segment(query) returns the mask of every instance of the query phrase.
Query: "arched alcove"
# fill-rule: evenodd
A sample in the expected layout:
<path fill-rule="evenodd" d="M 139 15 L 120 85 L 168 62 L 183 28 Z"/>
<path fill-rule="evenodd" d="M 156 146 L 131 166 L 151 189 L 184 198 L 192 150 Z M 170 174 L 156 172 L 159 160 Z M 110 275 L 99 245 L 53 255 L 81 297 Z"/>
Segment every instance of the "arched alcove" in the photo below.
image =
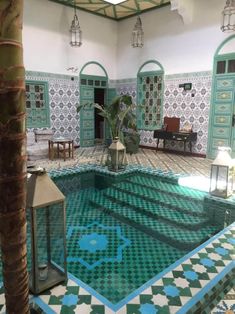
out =
<path fill-rule="evenodd" d="M 138 90 L 137 99 L 138 108 L 137 113 L 137 120 L 138 128 L 144 130 L 153 130 L 161 126 L 162 122 L 163 101 L 164 81 L 164 70 L 162 66 L 158 61 L 154 60 L 150 60 L 142 64 L 139 69 L 137 75 L 137 92 Z"/>
<path fill-rule="evenodd" d="M 80 76 L 80 104 L 94 103 L 98 103 L 101 105 L 105 105 L 107 98 L 108 80 L 108 76 L 107 72 L 103 66 L 99 63 L 95 61 L 90 61 L 84 65 L 81 69 L 79 76 Z M 91 106 L 88 106 L 81 110 L 80 115 L 80 145 L 83 147 L 89 146 L 93 146 L 96 140 L 102 141 L 104 138 L 104 120 L 98 113 L 97 109 Z"/>

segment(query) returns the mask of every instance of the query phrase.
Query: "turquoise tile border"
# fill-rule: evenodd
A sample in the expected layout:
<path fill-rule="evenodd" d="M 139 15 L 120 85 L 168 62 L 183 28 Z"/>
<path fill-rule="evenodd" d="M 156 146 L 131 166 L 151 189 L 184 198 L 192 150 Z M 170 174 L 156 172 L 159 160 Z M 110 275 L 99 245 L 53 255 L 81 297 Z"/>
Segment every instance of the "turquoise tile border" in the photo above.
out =
<path fill-rule="evenodd" d="M 74 75 L 74 73 L 68 74 L 69 75 L 61 74 L 51 73 L 47 72 L 31 71 L 26 71 L 26 77 L 31 77 L 44 78 L 61 79 L 66 79 L 70 80 L 72 76 L 74 79 L 74 81 L 78 81 L 79 79 L 78 75 Z"/>

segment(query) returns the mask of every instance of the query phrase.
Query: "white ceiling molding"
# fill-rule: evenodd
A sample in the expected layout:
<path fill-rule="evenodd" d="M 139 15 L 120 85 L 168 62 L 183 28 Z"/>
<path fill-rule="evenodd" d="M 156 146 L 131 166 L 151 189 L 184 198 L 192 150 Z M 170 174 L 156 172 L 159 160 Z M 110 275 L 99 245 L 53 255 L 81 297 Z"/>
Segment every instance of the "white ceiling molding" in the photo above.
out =
<path fill-rule="evenodd" d="M 177 10 L 180 16 L 182 17 L 184 24 L 189 24 L 192 22 L 193 16 L 193 0 L 171 0 L 171 10 Z"/>

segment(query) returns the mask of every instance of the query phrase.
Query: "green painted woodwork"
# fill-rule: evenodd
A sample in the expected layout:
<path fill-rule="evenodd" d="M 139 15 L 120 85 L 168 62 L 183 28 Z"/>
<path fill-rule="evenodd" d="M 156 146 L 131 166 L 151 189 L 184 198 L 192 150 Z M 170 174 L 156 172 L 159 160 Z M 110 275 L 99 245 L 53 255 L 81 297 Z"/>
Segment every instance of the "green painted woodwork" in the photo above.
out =
<path fill-rule="evenodd" d="M 224 101 L 231 101 L 233 96 L 233 91 L 224 91 L 220 92 L 221 91 L 217 92 L 216 93 L 216 102 L 217 100 Z"/>
<path fill-rule="evenodd" d="M 88 106 L 80 111 L 80 146 L 85 147 L 94 145 L 94 108 L 90 106 Z M 80 103 L 83 104 L 90 103 L 94 103 L 94 89 L 95 88 L 86 86 L 80 85 Z"/>
<path fill-rule="evenodd" d="M 229 143 L 228 139 L 213 139 L 212 146 L 214 149 L 217 149 L 218 146 L 228 146 L 229 144 Z"/>
<path fill-rule="evenodd" d="M 90 78 L 91 76 L 84 73 L 83 74 L 84 69 L 90 65 L 96 65 L 103 70 L 104 74 L 104 76 L 93 76 L 93 74 L 91 79 L 98 78 L 103 79 L 105 77 L 107 79 L 108 79 L 108 75 L 106 70 L 105 69 L 99 62 L 95 61 L 90 61 L 85 64 L 84 65 L 80 71 L 80 78 L 82 74 L 83 75 L 84 75 L 86 79 L 87 76 L 89 80 L 89 76 Z"/>
<path fill-rule="evenodd" d="M 153 59 L 151 60 L 149 60 L 143 63 L 139 69 L 137 75 L 140 75 L 138 74 L 143 73 L 142 69 L 147 65 L 150 64 L 154 65 L 153 64 L 157 66 L 158 68 L 159 66 L 160 71 L 164 72 L 164 69 L 162 65 L 157 61 Z"/>
<path fill-rule="evenodd" d="M 163 94 L 164 87 L 163 84 L 163 78 L 164 72 L 162 71 L 138 72 L 137 83 L 138 96 L 137 105 L 137 123 L 138 129 L 153 130 L 160 127 L 162 123 Z M 142 66 L 140 70 L 144 67 Z"/>
<path fill-rule="evenodd" d="M 225 90 L 227 88 L 231 88 L 233 83 L 233 80 L 231 79 L 217 79 L 216 84 L 216 86 L 218 90 L 221 89 Z"/>
<path fill-rule="evenodd" d="M 109 88 L 107 93 L 107 104 L 108 106 L 112 103 L 113 99 L 117 96 L 117 92 L 115 88 Z M 105 139 L 110 139 L 111 137 L 110 130 L 108 125 L 106 121 L 105 124 Z"/>
<path fill-rule="evenodd" d="M 50 127 L 50 120 L 49 101 L 48 84 L 47 82 L 39 81 L 32 81 L 27 80 L 26 83 L 26 109 L 27 117 L 26 122 L 27 128 L 35 128 Z"/>
<path fill-rule="evenodd" d="M 227 103 L 225 104 L 219 104 L 221 103 L 215 105 L 215 113 L 218 114 L 230 114 L 228 115 L 232 114 L 232 107 L 231 105 Z"/>
<path fill-rule="evenodd" d="M 213 129 L 213 133 L 214 137 L 213 140 L 217 140 L 217 138 L 219 139 L 224 138 L 228 139 L 230 135 L 230 129 L 229 127 L 225 128 L 227 127 L 214 127 Z"/>
<path fill-rule="evenodd" d="M 210 114 L 208 138 L 208 143 L 207 156 L 210 158 L 215 158 L 217 152 L 218 146 L 228 146 L 232 148 L 232 156 L 235 157 L 235 126 L 233 126 L 233 116 L 235 113 L 235 66 L 235 53 L 220 54 L 220 52 L 224 46 L 231 40 L 235 40 L 235 35 L 228 37 L 225 41 L 224 40 L 217 49 L 214 57 L 213 78 Z"/>
<path fill-rule="evenodd" d="M 121 20 L 127 18 L 131 16 L 138 15 L 142 12 L 144 12 L 162 7 L 170 4 L 170 0 L 160 0 L 156 1 L 148 0 L 143 1 L 141 0 L 128 0 L 116 5 L 111 4 L 105 1 L 99 0 L 84 0 L 80 1 L 68 0 L 49 0 L 67 6 L 74 7 L 74 2 L 79 10 L 83 10 L 94 14 L 115 20 Z"/>
<path fill-rule="evenodd" d="M 105 74 L 108 74 L 103 67 L 99 63 L 95 62 L 89 62 L 84 65 L 80 73 L 80 104 L 85 104 L 89 103 L 92 104 L 95 102 L 94 99 L 95 88 L 107 89 L 108 84 L 108 80 L 107 76 L 93 76 L 89 75 L 81 74 L 85 67 L 91 64 L 96 64 L 103 69 Z M 95 111 L 93 105 L 86 107 L 80 111 L 80 146 L 85 147 L 94 146 L 95 134 Z"/>

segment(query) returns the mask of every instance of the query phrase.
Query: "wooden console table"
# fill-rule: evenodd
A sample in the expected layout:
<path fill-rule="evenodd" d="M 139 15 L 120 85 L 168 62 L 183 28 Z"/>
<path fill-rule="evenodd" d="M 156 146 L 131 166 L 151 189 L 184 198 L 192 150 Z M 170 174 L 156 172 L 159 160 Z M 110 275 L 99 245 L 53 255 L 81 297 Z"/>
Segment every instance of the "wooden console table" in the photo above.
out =
<path fill-rule="evenodd" d="M 68 158 L 74 158 L 74 141 L 71 139 L 60 137 L 54 138 L 48 141 L 48 145 L 49 159 L 52 160 L 54 159 L 54 155 L 55 151 L 58 159 L 59 158 L 61 153 L 63 156 L 64 161 L 66 160 L 66 156 L 68 153 Z"/>
<path fill-rule="evenodd" d="M 158 139 L 157 140 L 157 144 L 156 149 L 158 149 L 159 141 L 161 138 L 163 141 L 163 147 L 165 150 L 165 144 L 166 140 L 179 141 L 185 142 L 184 143 L 184 153 L 186 150 L 186 144 L 188 141 L 191 154 L 192 152 L 192 142 L 196 141 L 197 139 L 197 132 L 188 132 L 190 133 L 182 132 L 170 132 L 160 129 L 154 131 L 154 138 Z"/>

